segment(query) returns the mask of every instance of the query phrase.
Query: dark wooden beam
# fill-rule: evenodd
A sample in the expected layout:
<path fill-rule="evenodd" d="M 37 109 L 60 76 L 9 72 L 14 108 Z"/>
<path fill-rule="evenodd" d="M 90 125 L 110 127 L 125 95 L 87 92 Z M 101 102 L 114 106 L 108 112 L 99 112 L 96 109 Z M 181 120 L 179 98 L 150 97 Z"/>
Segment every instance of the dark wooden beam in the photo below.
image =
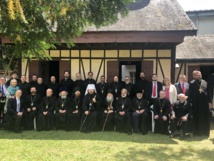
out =
<path fill-rule="evenodd" d="M 165 75 L 163 70 L 162 65 L 160 61 L 160 59 L 158 59 L 158 61 L 161 71 L 163 78 L 165 78 Z"/>
<path fill-rule="evenodd" d="M 178 82 L 179 77 L 181 73 L 181 71 L 183 67 L 183 62 L 180 67 L 179 72 L 176 79 L 176 82 Z"/>
<path fill-rule="evenodd" d="M 174 45 L 171 49 L 171 83 L 174 84 L 175 82 L 175 67 L 176 53 L 176 45 Z"/>
<path fill-rule="evenodd" d="M 104 60 L 103 58 L 100 64 L 100 65 L 96 79 L 96 83 L 97 82 L 99 74 L 100 74 L 100 71 Z"/>

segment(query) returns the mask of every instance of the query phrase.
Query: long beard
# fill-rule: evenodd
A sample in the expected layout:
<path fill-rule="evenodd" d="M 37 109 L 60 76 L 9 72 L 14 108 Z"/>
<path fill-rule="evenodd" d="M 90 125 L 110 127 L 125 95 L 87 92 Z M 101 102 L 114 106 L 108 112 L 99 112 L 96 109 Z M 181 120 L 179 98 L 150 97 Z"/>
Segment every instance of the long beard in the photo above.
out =
<path fill-rule="evenodd" d="M 107 97 L 106 99 L 108 103 L 112 102 L 113 101 L 113 97 Z"/>

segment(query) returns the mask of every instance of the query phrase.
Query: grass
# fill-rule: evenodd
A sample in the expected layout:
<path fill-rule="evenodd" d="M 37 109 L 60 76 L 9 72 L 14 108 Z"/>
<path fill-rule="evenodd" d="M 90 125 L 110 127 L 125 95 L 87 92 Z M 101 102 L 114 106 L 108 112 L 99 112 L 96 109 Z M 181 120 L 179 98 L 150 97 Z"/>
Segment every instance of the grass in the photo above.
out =
<path fill-rule="evenodd" d="M 0 160 L 7 161 L 17 161 L 15 160 L 24 161 L 40 161 L 59 160 L 63 161 L 70 160 L 85 160 L 89 161 L 105 160 L 105 161 L 122 160 L 140 161 L 145 160 L 153 161 L 176 160 L 184 160 L 197 161 L 201 160 L 206 161 L 213 160 L 214 156 L 214 123 L 212 126 L 210 138 L 196 137 L 191 138 L 181 141 L 177 139 L 171 139 L 167 136 L 150 133 L 144 136 L 139 134 L 128 135 L 126 134 L 115 132 L 95 132 L 87 134 L 81 133 L 77 135 L 78 132 L 52 131 L 45 132 L 29 131 L 25 131 L 21 134 L 5 131 L 0 131 Z"/>

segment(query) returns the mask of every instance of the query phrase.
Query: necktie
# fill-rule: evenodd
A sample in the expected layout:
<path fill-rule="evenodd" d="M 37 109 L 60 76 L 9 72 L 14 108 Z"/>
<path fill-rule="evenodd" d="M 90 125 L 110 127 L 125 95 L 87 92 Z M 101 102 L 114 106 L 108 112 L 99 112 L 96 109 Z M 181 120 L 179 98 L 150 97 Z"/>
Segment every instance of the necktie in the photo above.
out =
<path fill-rule="evenodd" d="M 154 81 L 153 90 L 153 97 L 157 96 L 156 95 L 156 83 Z"/>
<path fill-rule="evenodd" d="M 182 85 L 182 93 L 185 94 L 186 90 L 185 91 L 184 82 Z"/>

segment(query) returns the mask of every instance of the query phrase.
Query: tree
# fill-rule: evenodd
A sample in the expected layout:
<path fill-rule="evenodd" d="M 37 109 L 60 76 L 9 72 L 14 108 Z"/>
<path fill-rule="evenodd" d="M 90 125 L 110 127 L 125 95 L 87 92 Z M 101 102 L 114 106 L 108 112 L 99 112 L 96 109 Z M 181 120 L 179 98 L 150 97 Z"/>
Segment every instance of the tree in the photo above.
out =
<path fill-rule="evenodd" d="M 45 50 L 55 47 L 56 44 L 61 44 L 62 41 L 66 43 L 69 48 L 74 44 L 75 37 L 80 36 L 85 27 L 92 25 L 98 27 L 114 23 L 118 20 L 118 15 L 126 16 L 128 12 L 127 6 L 133 0 L 27 0 L 23 1 L 17 0 L 1 0 L 0 9 L 0 32 L 6 37 L 10 39 L 13 44 L 9 46 L 11 54 L 7 54 L 7 49 L 3 43 L 0 48 L 1 52 L 6 54 L 10 59 L 9 65 L 11 65 L 13 60 L 19 58 L 25 58 L 30 59 L 34 57 L 38 59 L 50 59 L 49 55 L 46 54 Z"/>

